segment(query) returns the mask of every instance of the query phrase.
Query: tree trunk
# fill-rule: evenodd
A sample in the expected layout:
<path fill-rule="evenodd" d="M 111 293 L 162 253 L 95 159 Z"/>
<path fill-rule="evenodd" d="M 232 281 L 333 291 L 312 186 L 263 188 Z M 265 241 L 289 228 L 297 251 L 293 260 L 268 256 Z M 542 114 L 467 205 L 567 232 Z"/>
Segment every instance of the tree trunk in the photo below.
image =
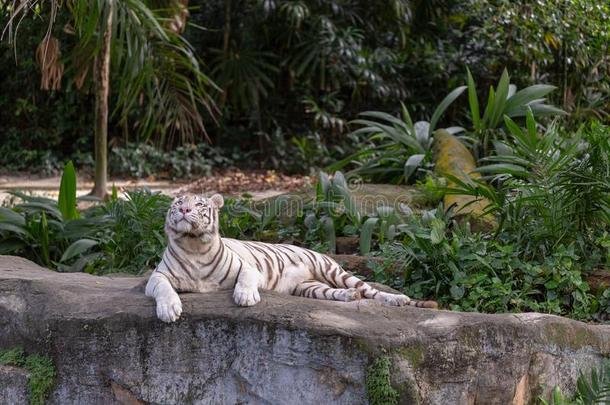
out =
<path fill-rule="evenodd" d="M 108 14 L 106 20 L 103 25 L 103 40 L 101 49 L 94 62 L 95 109 L 95 132 L 94 136 L 95 152 L 95 168 L 94 187 L 91 194 L 101 198 L 107 197 L 107 149 L 108 127 L 108 111 L 110 63 L 111 37 L 112 32 L 113 0 L 108 0 Z"/>
<path fill-rule="evenodd" d="M 231 22 L 231 0 L 225 0 L 224 5 L 225 5 L 224 16 L 223 39 L 223 57 L 225 61 L 229 58 L 229 46 L 230 42 Z M 221 108 L 224 106 L 227 99 L 227 87 L 224 87 L 221 96 L 220 104 Z"/>

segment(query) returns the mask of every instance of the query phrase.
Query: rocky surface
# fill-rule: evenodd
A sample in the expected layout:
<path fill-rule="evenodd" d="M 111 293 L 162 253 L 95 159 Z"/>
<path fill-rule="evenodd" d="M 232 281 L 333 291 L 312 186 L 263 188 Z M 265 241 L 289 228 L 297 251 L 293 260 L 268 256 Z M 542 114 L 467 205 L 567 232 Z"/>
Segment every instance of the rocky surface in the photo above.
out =
<path fill-rule="evenodd" d="M 392 207 L 400 212 L 410 209 L 414 211 L 420 210 L 422 207 L 430 205 L 428 198 L 421 190 L 414 186 L 378 184 L 348 183 L 348 187 L 356 208 L 363 214 L 375 214 L 378 207 L 387 206 Z M 262 211 L 270 209 L 280 198 L 282 200 L 280 213 L 288 217 L 294 217 L 298 211 L 303 210 L 304 206 L 315 198 L 315 189 L 312 187 L 302 190 L 296 190 L 272 196 L 268 198 L 259 198 L 254 207 Z M 434 201 L 432 205 L 437 206 Z"/>
<path fill-rule="evenodd" d="M 23 369 L 16 367 L 0 365 L 0 404 L 21 405 L 28 405 L 29 402 L 28 383 L 29 374 Z"/>
<path fill-rule="evenodd" d="M 98 277 L 83 274 L 61 274 L 46 270 L 20 258 L 0 256 L 0 349 L 22 346 L 28 353 L 36 352 L 49 355 L 55 363 L 58 378 L 49 399 L 53 404 L 177 403 L 224 404 L 367 403 L 367 368 L 383 355 L 391 359 L 392 386 L 399 392 L 401 404 L 523 404 L 549 392 L 557 384 L 566 392 L 572 392 L 578 372 L 593 367 L 610 354 L 610 326 L 590 325 L 557 317 L 538 314 L 486 315 L 421 309 L 384 307 L 370 301 L 346 303 L 330 302 L 264 293 L 261 304 L 251 308 L 238 308 L 232 302 L 230 292 L 182 295 L 184 312 L 181 320 L 174 324 L 163 324 L 156 319 L 152 300 L 145 297 L 138 286 L 142 279 Z M 6 397 L 9 387 L 0 386 L 0 401 Z"/>

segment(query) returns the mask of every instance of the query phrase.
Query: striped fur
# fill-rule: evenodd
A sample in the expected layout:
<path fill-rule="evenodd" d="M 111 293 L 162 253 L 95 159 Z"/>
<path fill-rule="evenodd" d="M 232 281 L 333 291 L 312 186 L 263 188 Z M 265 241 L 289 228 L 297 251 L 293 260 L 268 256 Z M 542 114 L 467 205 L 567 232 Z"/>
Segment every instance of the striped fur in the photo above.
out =
<path fill-rule="evenodd" d="M 176 198 L 167 214 L 165 228 L 168 239 L 168 244 L 161 261 L 147 283 L 146 295 L 157 299 L 157 317 L 166 322 L 172 322 L 179 318 L 182 311 L 181 303 L 177 292 L 203 292 L 221 289 L 233 289 L 233 299 L 239 306 L 252 306 L 260 301 L 259 289 L 279 291 L 283 293 L 311 298 L 344 301 L 350 301 L 363 298 L 376 300 L 389 305 L 434 306 L 424 302 L 411 301 L 407 296 L 382 292 L 343 270 L 339 264 L 327 256 L 313 251 L 285 244 L 271 244 L 259 242 L 242 241 L 220 237 L 218 229 L 218 212 L 224 203 L 221 195 L 215 195 L 208 199 L 198 195 L 187 195 Z"/>

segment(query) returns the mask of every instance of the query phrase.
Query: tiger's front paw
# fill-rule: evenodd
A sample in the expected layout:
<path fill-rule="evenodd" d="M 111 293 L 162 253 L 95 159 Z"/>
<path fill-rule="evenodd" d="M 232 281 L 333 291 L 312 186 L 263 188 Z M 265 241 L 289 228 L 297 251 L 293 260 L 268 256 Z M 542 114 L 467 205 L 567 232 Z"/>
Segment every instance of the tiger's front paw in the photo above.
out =
<path fill-rule="evenodd" d="M 233 298 L 235 303 L 240 306 L 252 306 L 256 304 L 261 301 L 260 295 L 257 288 L 247 288 L 238 286 L 236 286 L 233 294 Z"/>
<path fill-rule="evenodd" d="M 164 322 L 170 323 L 176 321 L 180 316 L 182 312 L 182 305 L 180 300 L 177 295 L 165 299 L 161 299 L 157 301 L 157 306 L 156 310 L 158 318 Z"/>

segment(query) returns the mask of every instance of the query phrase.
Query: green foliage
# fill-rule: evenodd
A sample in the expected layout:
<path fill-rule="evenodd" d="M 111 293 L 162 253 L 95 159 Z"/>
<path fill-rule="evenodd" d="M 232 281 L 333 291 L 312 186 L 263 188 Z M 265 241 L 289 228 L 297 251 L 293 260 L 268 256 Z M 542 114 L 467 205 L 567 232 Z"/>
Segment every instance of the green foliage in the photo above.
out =
<path fill-rule="evenodd" d="M 474 233 L 454 223 L 439 210 L 421 217 L 412 217 L 410 222 L 396 226 L 401 235 L 397 236 L 395 242 L 382 245 L 380 254 L 389 260 L 385 269 L 377 269 L 378 281 L 383 281 L 403 290 L 409 295 L 419 299 L 433 297 L 441 303 L 455 310 L 485 312 L 511 312 L 532 311 L 558 314 L 587 319 L 596 311 L 598 303 L 589 292 L 589 287 L 583 279 L 584 265 L 572 248 L 560 245 L 544 258 L 529 258 L 509 239 L 510 235 L 502 235 L 496 239 L 489 235 Z"/>
<path fill-rule="evenodd" d="M 227 1 L 197 2 L 191 4 L 191 25 L 184 33 L 194 47 L 178 53 L 173 46 L 188 47 L 179 37 L 164 38 L 170 8 L 153 6 L 148 2 L 121 2 L 117 11 L 111 98 L 115 112 L 110 122 L 110 137 L 119 140 L 143 141 L 153 133 L 152 143 L 170 145 L 203 140 L 203 132 L 190 133 L 181 129 L 190 116 L 196 129 L 201 127 L 192 107 L 193 98 L 202 111 L 198 114 L 216 145 L 243 144 L 247 149 L 272 150 L 274 156 L 266 161 L 270 166 L 283 159 L 286 167 L 299 167 L 302 156 L 273 149 L 276 139 L 272 134 L 278 126 L 286 144 L 305 136 L 313 126 L 329 150 L 331 144 L 344 145 L 348 122 L 360 111 L 377 110 L 400 115 L 402 101 L 415 116 L 431 117 L 438 101 L 463 81 L 464 66 L 470 66 L 480 92 L 494 86 L 494 106 L 503 101 L 497 81 L 506 67 L 511 73 L 511 81 L 520 88 L 542 82 L 559 88 L 548 97 L 572 115 L 566 118 L 571 124 L 586 116 L 608 120 L 610 89 L 608 52 L 610 12 L 606 3 L 575 1 L 548 6 L 548 2 L 517 2 L 506 0 L 443 1 L 441 6 L 430 2 L 337 0 L 280 2 L 273 0 L 233 4 L 225 15 Z M 16 50 L 4 43 L 0 44 L 0 87 L 0 156 L 4 156 L 4 169 L 58 171 L 63 161 L 71 158 L 79 166 L 82 151 L 91 149 L 89 129 L 92 123 L 93 97 L 85 91 L 79 92 L 70 82 L 93 55 L 100 35 L 88 36 L 104 9 L 95 2 L 84 2 L 75 9 L 76 19 L 62 7 L 52 32 L 61 41 L 66 74 L 61 92 L 41 92 L 38 81 L 39 74 L 33 53 L 47 27 L 49 7 L 38 7 L 36 18 L 26 18 L 19 31 L 19 45 Z M 207 125 L 206 103 L 211 108 L 211 97 L 221 102 L 220 126 Z M 463 109 L 449 108 L 443 120 L 467 128 Z M 479 128 L 489 97 L 481 99 L 480 111 L 470 114 L 474 128 Z M 210 82 L 192 69 L 216 79 L 224 92 L 216 92 Z M 0 23 L 3 27 L 12 5 L 3 3 Z M 497 137 L 484 131 L 476 136 L 483 140 Z M 504 125 L 502 113 L 491 115 L 500 126 Z M 188 89 L 186 78 L 195 80 L 197 89 Z M 83 37 L 89 40 L 77 47 L 73 44 Z M 316 162 L 315 167 L 324 167 L 331 162 Z M 126 41 L 127 34 L 134 35 L 136 41 Z M 76 28 L 76 35 L 71 33 L 65 26 Z M 151 35 L 141 35 L 143 30 L 150 30 Z M 469 90 L 470 101 L 477 93 Z M 150 6 L 147 14 L 141 4 Z M 198 28 L 207 27 L 204 36 Z"/>
<path fill-rule="evenodd" d="M 491 86 L 488 94 L 486 107 L 482 116 L 480 116 L 479 104 L 475 82 L 469 70 L 467 70 L 469 107 L 472 120 L 472 131 L 469 135 L 474 136 L 483 156 L 488 156 L 490 141 L 497 137 L 496 129 L 500 126 L 504 117 L 523 117 L 529 112 L 537 117 L 566 114 L 561 110 L 545 103 L 544 97 L 554 90 L 554 86 L 539 84 L 528 87 L 518 91 L 516 86 L 510 83 L 508 72 L 505 68 L 496 88 Z"/>
<path fill-rule="evenodd" d="M 373 405 L 383 405 L 398 404 L 399 396 L 398 391 L 391 386 L 391 359 L 387 356 L 380 356 L 371 364 L 367 370 L 366 383 L 367 394 L 369 402 Z"/>
<path fill-rule="evenodd" d="M 160 261 L 165 245 L 165 235 L 163 230 L 167 211 L 171 202 L 171 197 L 145 190 L 127 192 L 124 199 L 114 199 L 90 212 L 90 215 L 104 217 L 104 226 L 98 228 L 97 233 L 100 243 L 101 251 L 97 257 L 97 262 L 86 269 L 90 272 L 105 274 L 111 272 L 123 272 L 135 274 L 140 274 L 156 266 Z"/>
<path fill-rule="evenodd" d="M 19 348 L 15 348 L 13 349 L 0 351 L 0 364 L 5 365 L 10 365 L 19 367 L 23 365 L 25 356 L 23 349 Z"/>
<path fill-rule="evenodd" d="M 76 206 L 76 187 L 77 183 L 76 174 L 72 161 L 69 161 L 65 166 L 61 179 L 58 200 L 58 207 L 62 215 L 62 220 L 67 221 L 78 218 L 79 216 Z"/>
<path fill-rule="evenodd" d="M 233 166 L 240 156 L 237 151 L 229 152 L 204 144 L 180 146 L 168 152 L 146 144 L 129 144 L 124 147 L 113 148 L 109 156 L 109 165 L 112 176 L 127 176 L 139 178 L 145 178 L 151 176 L 163 177 L 175 179 L 185 179 L 194 177 L 211 175 L 213 169 Z"/>
<path fill-rule="evenodd" d="M 555 387 L 552 393 L 551 400 L 552 401 L 548 402 L 542 398 L 538 398 L 542 405 L 600 405 L 610 402 L 610 361 L 606 360 L 598 369 L 592 368 L 589 377 L 581 372 L 578 378 L 576 385 L 576 392 L 572 399 L 567 398 L 561 391 L 559 387 Z"/>
<path fill-rule="evenodd" d="M 64 52 L 70 56 L 61 60 L 68 65 L 66 70 L 78 90 L 82 87 L 93 87 L 92 66 L 102 48 L 103 32 L 109 13 L 112 13 L 111 82 L 115 89 L 112 100 L 116 117 L 127 135 L 129 128 L 137 128 L 139 140 L 147 140 L 153 137 L 161 145 L 172 145 L 179 137 L 180 143 L 192 142 L 206 133 L 201 111 L 214 115 L 215 107 L 211 93 L 216 87 L 202 71 L 199 60 L 187 40 L 172 29 L 166 20 L 180 10 L 177 2 L 169 2 L 160 7 L 152 1 L 131 0 L 112 3 L 103 1 L 89 2 L 85 1 L 75 2 L 67 6 L 60 2 L 51 2 L 49 11 L 44 7 L 34 7 L 34 2 L 24 3 L 23 7 L 6 7 L 7 17 L 6 29 L 9 42 L 13 40 L 19 24 L 14 22 L 32 19 L 41 19 L 48 23 L 46 34 L 59 38 Z M 56 15 L 60 15 L 65 24 L 57 24 Z M 39 31 L 40 39 L 46 30 Z"/>
<path fill-rule="evenodd" d="M 53 266 L 63 271 L 80 271 L 82 267 L 80 261 L 74 262 L 74 257 L 89 250 L 98 244 L 93 240 L 95 228 L 104 219 L 100 218 L 81 218 L 76 208 L 76 175 L 70 161 L 66 166 L 62 177 L 59 198 L 58 202 L 47 198 L 30 196 L 19 192 L 13 192 L 12 195 L 23 201 L 12 209 L 0 208 L 0 254 L 19 254 L 45 266 L 49 267 Z"/>
<path fill-rule="evenodd" d="M 500 218 L 500 230 L 511 234 L 527 255 L 536 256 L 550 254 L 558 245 L 573 246 L 582 258 L 591 257 L 587 247 L 592 246 L 600 231 L 607 230 L 610 224 L 610 184 L 607 179 L 610 171 L 608 128 L 601 125 L 585 126 L 571 138 L 564 137 L 556 125 L 551 125 L 540 137 L 531 110 L 527 115 L 527 130 L 520 129 L 509 117 L 505 119 L 512 138 L 496 143 L 496 155 L 481 160 L 488 164 L 476 170 L 487 175 L 495 185 L 473 180 L 463 180 L 447 176 L 458 186 L 447 193 L 484 196 L 491 202 L 485 211 L 494 213 Z"/>
<path fill-rule="evenodd" d="M 54 384 L 55 377 L 56 373 L 55 368 L 51 359 L 45 356 L 37 354 L 31 354 L 26 356 L 22 348 L 16 348 L 10 350 L 0 351 L 0 365 L 9 365 L 23 368 L 28 371 L 30 375 L 28 380 L 29 396 L 29 401 L 31 405 L 43 405 L 46 401 Z"/>
<path fill-rule="evenodd" d="M 445 111 L 466 88 L 462 86 L 455 89 L 444 98 L 433 113 L 430 122 L 420 121 L 413 124 L 411 117 L 407 108 L 401 102 L 402 116 L 398 118 L 386 113 L 378 111 L 368 111 L 360 114 L 363 118 L 355 120 L 350 124 L 363 125 L 360 129 L 353 131 L 351 136 L 356 138 L 361 135 L 368 135 L 368 145 L 363 145 L 360 151 L 330 166 L 329 170 L 339 170 L 350 164 L 358 166 L 349 173 L 356 174 L 379 181 L 388 181 L 392 183 L 408 182 L 420 167 L 427 168 L 432 167 L 431 158 L 432 134 L 440 118 Z"/>
<path fill-rule="evenodd" d="M 468 86 L 460 86 L 456 88 L 444 98 L 433 113 L 430 122 L 420 121 L 413 124 L 407 108 L 402 103 L 402 117 L 398 118 L 384 112 L 370 111 L 359 114 L 369 119 L 358 119 L 351 123 L 364 126 L 351 133 L 354 138 L 364 134 L 368 136 L 368 142 L 358 152 L 330 166 L 332 170 L 341 169 L 352 163 L 357 167 L 350 172 L 374 180 L 395 183 L 408 182 L 419 168 L 429 169 L 433 167 L 431 149 L 433 140 L 432 135 L 440 118 L 448 107 L 467 89 L 473 128 L 451 127 L 447 129 L 451 134 L 466 131 L 467 139 L 474 141 L 475 150 L 481 149 L 481 153 L 485 156 L 489 153 L 489 143 L 501 135 L 497 130 L 504 116 L 515 117 L 525 116 L 528 111 L 539 116 L 563 114 L 561 110 L 544 103 L 544 96 L 553 90 L 554 86 L 536 85 L 517 91 L 515 85 L 510 84 L 508 73 L 505 69 L 496 88 L 490 87 L 487 105 L 482 116 L 480 116 L 476 85 L 468 70 Z"/>
<path fill-rule="evenodd" d="M 550 8 L 546 2 L 513 2 L 508 0 L 482 1 L 477 0 L 465 6 L 463 12 L 467 22 L 462 30 L 466 35 L 466 48 L 478 49 L 488 67 L 507 67 L 518 76 L 521 83 L 535 83 L 542 79 L 559 87 L 558 102 L 575 120 L 584 117 L 607 118 L 610 90 L 608 52 L 607 44 L 610 38 L 610 33 L 607 28 L 610 22 L 610 6 L 606 3 L 579 1 L 569 1 Z"/>

